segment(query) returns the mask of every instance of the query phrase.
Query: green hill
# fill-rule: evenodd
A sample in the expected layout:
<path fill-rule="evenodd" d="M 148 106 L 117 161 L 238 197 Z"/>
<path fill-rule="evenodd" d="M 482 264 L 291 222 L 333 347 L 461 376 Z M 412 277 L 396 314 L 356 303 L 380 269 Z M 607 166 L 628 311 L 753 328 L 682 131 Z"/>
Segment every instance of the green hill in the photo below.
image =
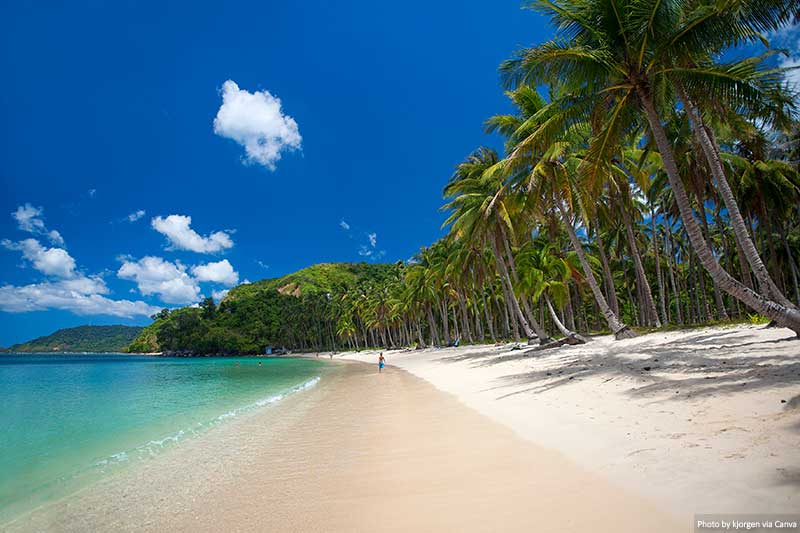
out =
<path fill-rule="evenodd" d="M 7 351 L 14 352 L 94 352 L 98 353 L 111 352 L 121 352 L 126 351 L 129 344 L 141 333 L 144 328 L 138 327 L 118 325 L 106 326 L 91 326 L 88 325 L 58 330 L 50 335 L 42 337 L 23 343 L 11 346 Z"/>
<path fill-rule="evenodd" d="M 165 310 L 158 314 L 154 323 L 146 327 L 129 347 L 130 352 L 166 352 L 190 355 L 263 353 L 265 346 L 284 346 L 298 350 L 310 350 L 329 346 L 335 307 L 344 294 L 352 293 L 363 287 L 383 285 L 391 279 L 399 279 L 403 268 L 402 264 L 327 263 L 314 265 L 279 278 L 269 279 L 234 287 L 217 307 L 209 298 L 199 307 L 189 307 L 171 311 Z"/>

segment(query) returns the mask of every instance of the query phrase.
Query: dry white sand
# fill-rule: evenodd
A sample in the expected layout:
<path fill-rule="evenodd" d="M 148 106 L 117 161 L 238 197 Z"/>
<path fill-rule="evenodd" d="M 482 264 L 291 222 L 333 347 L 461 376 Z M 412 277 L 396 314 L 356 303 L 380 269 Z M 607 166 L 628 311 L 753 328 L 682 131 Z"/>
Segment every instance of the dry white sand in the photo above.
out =
<path fill-rule="evenodd" d="M 573 464 L 557 452 L 545 450 L 470 409 L 428 383 L 398 369 L 379 375 L 374 367 L 341 361 L 316 387 L 289 397 L 285 402 L 230 422 L 197 439 L 182 442 L 173 450 L 11 524 L 8 531 L 281 531 L 315 532 L 518 531 L 618 533 L 668 533 L 688 531 L 688 524 L 681 524 L 634 493 L 624 490 Z"/>
<path fill-rule="evenodd" d="M 528 440 L 565 454 L 569 459 L 619 485 L 644 495 L 685 524 L 696 513 L 759 513 L 798 512 L 800 508 L 800 342 L 790 330 L 757 326 L 707 328 L 650 334 L 623 341 L 601 336 L 582 346 L 567 346 L 540 352 L 512 351 L 508 347 L 470 346 L 433 350 L 385 352 L 388 364 L 405 369 L 458 398 L 461 402 L 507 427 Z M 377 352 L 337 354 L 341 357 L 376 363 Z"/>

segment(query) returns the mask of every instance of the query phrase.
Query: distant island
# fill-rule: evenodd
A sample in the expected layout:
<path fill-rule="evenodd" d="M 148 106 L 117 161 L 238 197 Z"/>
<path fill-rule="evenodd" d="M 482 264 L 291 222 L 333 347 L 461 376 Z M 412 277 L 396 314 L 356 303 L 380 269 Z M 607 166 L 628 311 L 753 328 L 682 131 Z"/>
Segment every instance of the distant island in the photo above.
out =
<path fill-rule="evenodd" d="M 131 343 L 142 331 L 142 327 L 118 325 L 100 326 L 86 325 L 72 328 L 61 329 L 47 336 L 40 337 L 27 342 L 14 345 L 5 350 L 9 352 L 93 352 L 99 353 L 108 352 L 124 352 Z"/>

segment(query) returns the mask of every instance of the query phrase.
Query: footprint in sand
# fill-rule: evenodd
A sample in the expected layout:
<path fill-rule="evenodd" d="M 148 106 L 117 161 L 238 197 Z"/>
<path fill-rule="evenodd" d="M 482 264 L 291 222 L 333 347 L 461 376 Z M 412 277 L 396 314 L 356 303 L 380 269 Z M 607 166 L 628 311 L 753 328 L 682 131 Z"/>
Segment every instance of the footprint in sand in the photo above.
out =
<path fill-rule="evenodd" d="M 738 453 L 735 453 L 731 454 L 724 456 L 725 459 L 744 459 L 746 456 L 742 454 Z"/>
<path fill-rule="evenodd" d="M 744 428 L 737 426 L 729 426 L 731 427 L 726 427 L 721 429 L 716 432 L 717 435 L 730 431 L 737 430 L 739 431 L 750 432 L 750 431 Z"/>
<path fill-rule="evenodd" d="M 644 452 L 651 451 L 656 451 L 656 448 L 649 448 L 645 449 L 642 449 L 636 450 L 625 455 L 628 457 Z"/>

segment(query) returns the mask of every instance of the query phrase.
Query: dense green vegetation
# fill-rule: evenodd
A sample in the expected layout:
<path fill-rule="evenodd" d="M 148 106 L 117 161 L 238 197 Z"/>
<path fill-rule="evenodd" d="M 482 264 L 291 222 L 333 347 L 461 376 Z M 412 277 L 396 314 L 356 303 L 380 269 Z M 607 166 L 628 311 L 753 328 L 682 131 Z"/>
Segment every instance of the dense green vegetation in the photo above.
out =
<path fill-rule="evenodd" d="M 391 283 L 399 283 L 404 266 L 362 264 L 319 264 L 282 277 L 241 285 L 232 289 L 218 306 L 208 297 L 199 307 L 162 311 L 130 346 L 131 352 L 188 352 L 194 354 L 215 354 L 262 353 L 267 346 L 284 346 L 299 350 L 309 350 L 336 346 L 337 309 L 344 295 L 368 292 Z"/>
<path fill-rule="evenodd" d="M 131 348 L 214 352 L 261 351 L 267 343 L 301 349 L 442 344 L 525 338 L 547 343 L 554 337 L 583 343 L 580 333 L 607 331 L 620 338 L 636 335 L 632 326 L 655 328 L 739 319 L 757 322 L 765 318 L 800 333 L 800 171 L 800 130 L 797 89 L 786 82 L 786 70 L 778 67 L 767 36 L 800 19 L 800 5 L 794 0 L 535 0 L 530 6 L 551 19 L 556 30 L 555 39 L 520 51 L 499 67 L 515 112 L 488 118 L 485 128 L 504 137 L 504 154 L 481 146 L 458 165 L 444 188 L 447 235 L 418 254 L 408 265 L 362 266 L 320 265 L 286 277 L 236 288 L 217 308 L 208 298 L 201 308 L 164 312 Z"/>
<path fill-rule="evenodd" d="M 105 326 L 91 326 L 87 325 L 59 330 L 47 336 L 42 337 L 23 343 L 11 346 L 7 351 L 14 352 L 93 352 L 97 353 L 116 352 L 124 352 L 132 341 L 143 331 L 142 327 L 125 326 L 121 325 Z"/>

